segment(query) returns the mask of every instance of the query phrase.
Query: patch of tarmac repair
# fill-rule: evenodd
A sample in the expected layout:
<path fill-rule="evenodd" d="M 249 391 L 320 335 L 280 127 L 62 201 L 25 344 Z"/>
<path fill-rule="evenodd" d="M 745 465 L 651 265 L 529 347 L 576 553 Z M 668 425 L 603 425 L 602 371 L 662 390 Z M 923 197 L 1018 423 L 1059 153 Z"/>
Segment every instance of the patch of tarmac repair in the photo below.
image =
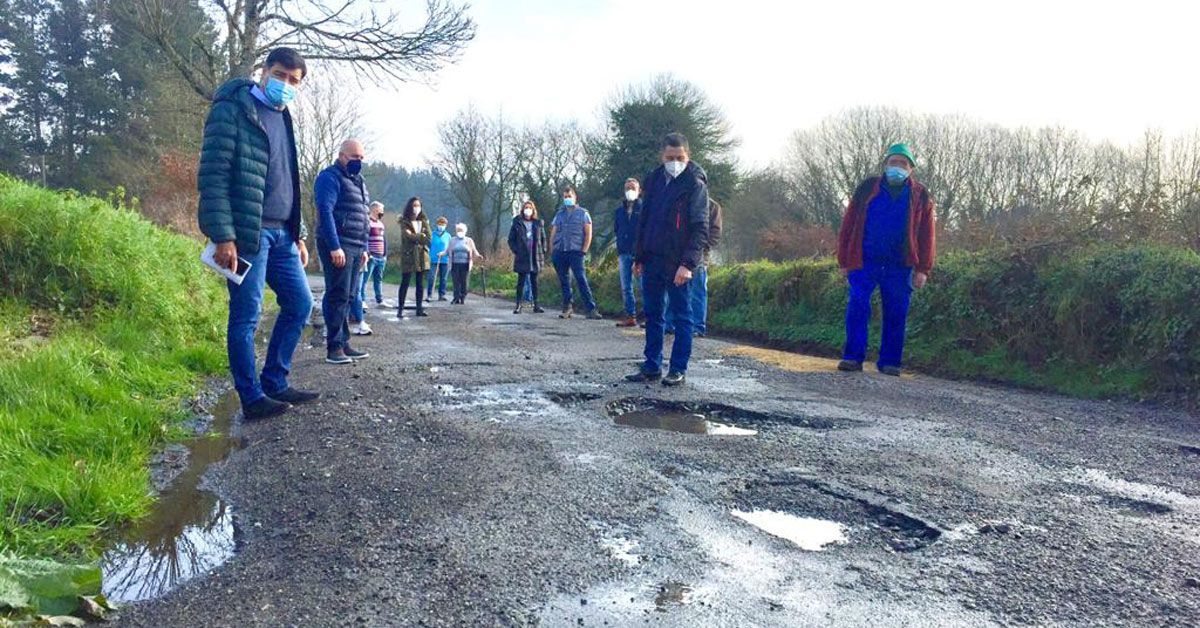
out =
<path fill-rule="evenodd" d="M 726 347 L 722 351 L 725 355 L 747 357 L 762 363 L 791 372 L 802 373 L 837 372 L 838 360 L 807 355 L 799 353 L 741 345 Z M 902 374 L 901 379 L 912 379 L 916 376 L 906 371 Z"/>

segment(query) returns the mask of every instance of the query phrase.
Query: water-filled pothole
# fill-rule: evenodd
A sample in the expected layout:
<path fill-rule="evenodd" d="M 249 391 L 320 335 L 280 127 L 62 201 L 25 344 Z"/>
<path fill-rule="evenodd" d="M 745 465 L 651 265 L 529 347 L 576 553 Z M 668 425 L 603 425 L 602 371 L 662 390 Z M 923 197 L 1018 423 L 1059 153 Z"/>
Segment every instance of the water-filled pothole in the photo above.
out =
<path fill-rule="evenodd" d="M 666 430 L 692 434 L 727 435 L 754 435 L 758 426 L 779 424 L 818 430 L 829 430 L 859 424 L 854 420 L 765 413 L 716 403 L 696 402 L 682 402 L 648 398 L 628 398 L 610 402 L 607 406 L 608 415 L 619 425 Z"/>
<path fill-rule="evenodd" d="M 201 479 L 210 465 L 225 459 L 230 452 L 244 445 L 243 441 L 230 435 L 234 416 L 240 407 L 236 393 L 230 392 L 212 409 L 213 419 L 209 433 L 182 442 L 188 452 L 186 467 L 161 494 L 150 515 L 131 528 L 102 556 L 103 591 L 108 599 L 118 602 L 134 602 L 159 597 L 185 581 L 209 572 L 229 559 L 240 549 L 240 533 L 232 506 L 213 492 L 200 488 Z"/>
<path fill-rule="evenodd" d="M 791 513 L 801 517 L 810 517 L 845 522 L 878 537 L 894 552 L 908 552 L 922 549 L 938 541 L 943 535 L 943 528 L 927 520 L 899 502 L 870 492 L 856 489 L 833 481 L 789 474 L 785 477 L 751 481 L 739 493 L 737 500 L 744 510 L 764 510 Z"/>
<path fill-rule="evenodd" d="M 847 543 L 846 527 L 837 522 L 807 517 L 800 517 L 779 511 L 759 510 L 747 512 L 734 509 L 732 515 L 769 534 L 786 540 L 807 551 L 821 551 L 828 546 Z"/>
<path fill-rule="evenodd" d="M 669 581 L 659 586 L 655 599 L 656 612 L 667 612 L 673 607 L 685 606 L 691 602 L 693 593 L 693 588 L 681 582 Z"/>

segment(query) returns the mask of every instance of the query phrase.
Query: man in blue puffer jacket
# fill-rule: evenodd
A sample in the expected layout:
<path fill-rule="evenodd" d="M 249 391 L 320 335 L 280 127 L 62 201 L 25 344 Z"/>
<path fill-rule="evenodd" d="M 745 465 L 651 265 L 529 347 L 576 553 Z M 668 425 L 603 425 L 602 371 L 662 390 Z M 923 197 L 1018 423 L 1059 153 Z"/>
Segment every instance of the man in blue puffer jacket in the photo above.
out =
<path fill-rule="evenodd" d="M 370 357 L 368 353 L 353 349 L 349 344 L 350 332 L 348 322 L 353 281 L 366 261 L 366 251 L 369 229 L 369 195 L 361 173 L 365 150 L 358 140 L 349 139 L 342 143 L 337 161 L 319 174 L 315 182 L 315 199 L 318 221 L 317 245 L 325 275 L 325 291 L 322 308 L 327 330 L 327 362 L 333 364 L 347 364 Z"/>
<path fill-rule="evenodd" d="M 304 271 L 308 258 L 302 217 L 299 177 L 292 120 L 287 108 L 306 75 L 306 63 L 299 53 L 289 48 L 277 48 L 267 56 L 259 83 L 246 78 L 233 78 L 218 89 L 205 123 L 198 175 L 198 223 L 202 232 L 217 246 L 215 261 L 236 273 L 239 257 L 251 264 L 240 285 L 228 281 L 229 303 L 227 346 L 230 370 L 246 421 L 281 415 L 293 405 L 318 399 L 318 393 L 296 390 L 287 383 L 292 357 L 311 312 L 312 297 Z M 273 288 L 280 308 L 271 334 L 260 378 L 256 370 L 255 333 L 260 316 L 265 284 Z"/>

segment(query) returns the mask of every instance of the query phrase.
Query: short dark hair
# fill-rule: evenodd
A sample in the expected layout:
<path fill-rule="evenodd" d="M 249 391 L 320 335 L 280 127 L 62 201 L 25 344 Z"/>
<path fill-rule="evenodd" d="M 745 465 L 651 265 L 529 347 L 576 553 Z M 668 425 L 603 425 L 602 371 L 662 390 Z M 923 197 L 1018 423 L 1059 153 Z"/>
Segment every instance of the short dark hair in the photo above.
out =
<path fill-rule="evenodd" d="M 294 70 L 299 69 L 302 74 L 302 78 L 306 78 L 307 70 L 306 63 L 302 55 L 294 49 L 286 47 L 279 47 L 271 51 L 267 57 L 265 63 L 265 67 L 269 68 L 276 64 L 281 65 L 289 70 Z"/>
<path fill-rule="evenodd" d="M 686 151 L 690 151 L 690 147 L 687 139 L 683 134 L 676 132 L 666 134 L 662 141 L 661 150 L 664 150 L 668 148 L 681 148 Z"/>
<path fill-rule="evenodd" d="M 565 195 L 569 192 L 573 194 L 574 196 L 578 197 L 578 193 L 575 187 L 571 184 L 567 184 L 563 186 L 561 191 L 561 195 Z"/>

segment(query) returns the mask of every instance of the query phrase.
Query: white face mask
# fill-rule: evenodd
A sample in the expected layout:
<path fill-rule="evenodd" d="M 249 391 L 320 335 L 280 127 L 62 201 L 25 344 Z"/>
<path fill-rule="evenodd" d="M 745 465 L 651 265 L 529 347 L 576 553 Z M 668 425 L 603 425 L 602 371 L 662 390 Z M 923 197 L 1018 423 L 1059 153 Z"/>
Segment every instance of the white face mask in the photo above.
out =
<path fill-rule="evenodd" d="M 466 236 L 466 232 L 464 231 L 456 231 L 456 235 L 460 238 L 464 238 Z"/>
<path fill-rule="evenodd" d="M 414 205 L 413 208 L 414 216 L 418 216 L 422 213 L 421 212 L 422 209 L 420 205 Z"/>
<path fill-rule="evenodd" d="M 664 164 L 667 173 L 672 177 L 678 177 L 685 169 L 688 162 L 680 161 L 669 161 Z"/>
<path fill-rule="evenodd" d="M 630 202 L 636 201 L 638 197 L 638 190 L 625 190 L 625 196 L 626 200 Z"/>
<path fill-rule="evenodd" d="M 527 208 L 522 210 L 522 213 L 525 218 L 530 218 L 532 215 L 533 211 Z"/>

